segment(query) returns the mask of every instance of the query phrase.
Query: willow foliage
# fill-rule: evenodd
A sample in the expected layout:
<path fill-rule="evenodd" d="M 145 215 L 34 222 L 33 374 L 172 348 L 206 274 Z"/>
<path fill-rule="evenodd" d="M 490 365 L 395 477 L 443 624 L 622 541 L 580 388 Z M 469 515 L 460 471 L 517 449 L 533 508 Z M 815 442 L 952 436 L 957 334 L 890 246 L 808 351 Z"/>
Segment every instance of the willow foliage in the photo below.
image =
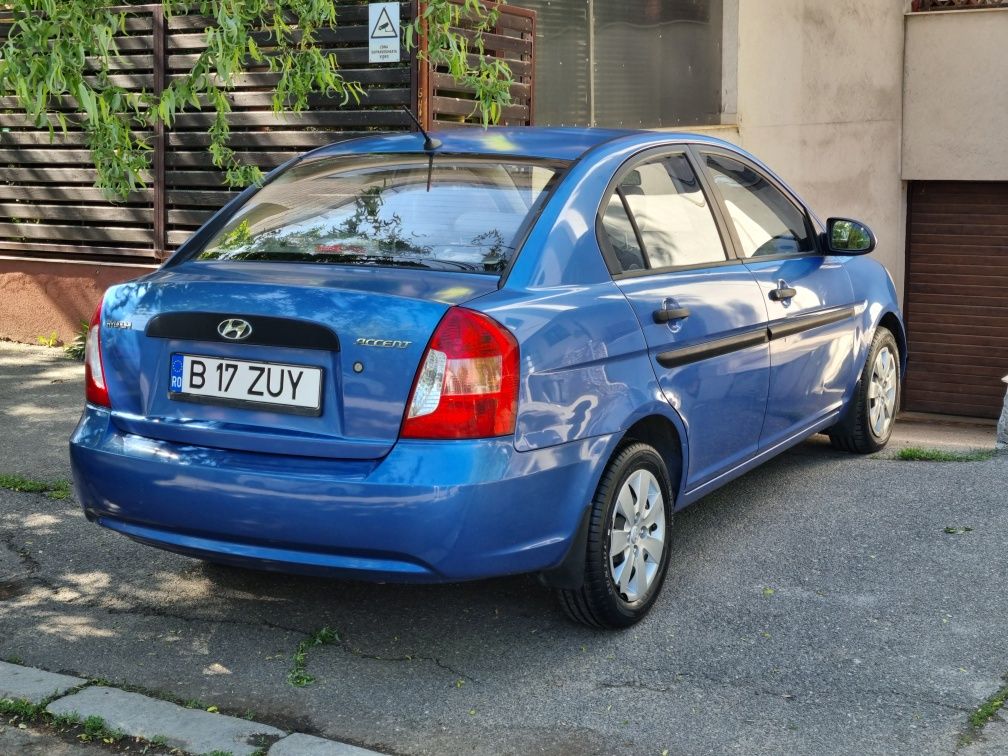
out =
<path fill-rule="evenodd" d="M 170 127 L 178 113 L 208 107 L 213 112 L 209 151 L 215 166 L 223 171 L 225 184 L 239 188 L 262 179 L 260 168 L 241 162 L 230 145 L 228 94 L 251 65 L 264 65 L 279 76 L 272 100 L 274 112 L 308 110 L 310 94 L 322 94 L 345 105 L 366 99 L 366 91 L 341 70 L 334 54 L 319 47 L 319 31 L 339 26 L 335 0 L 163 0 L 164 15 L 198 14 L 211 20 L 205 30 L 205 48 L 186 74 L 169 82 L 161 93 L 133 92 L 115 83 L 116 39 L 126 35 L 129 11 L 114 10 L 107 0 L 6 0 L 0 7 L 11 22 L 9 34 L 0 49 L 0 95 L 15 97 L 20 109 L 40 127 L 49 127 L 53 140 L 72 127 L 83 129 L 97 172 L 97 185 L 112 197 L 125 198 L 130 191 L 143 186 L 142 174 L 150 167 L 152 149 L 149 134 L 157 120 Z M 407 49 L 415 48 L 421 31 L 426 29 L 428 44 L 424 55 L 435 65 L 446 68 L 457 81 L 473 89 L 484 124 L 499 121 L 503 106 L 510 102 L 511 71 L 505 63 L 485 56 L 482 35 L 496 22 L 496 11 L 475 0 L 426 0 L 421 16 L 403 28 Z M 455 31 L 462 19 L 476 33 L 470 38 Z"/>

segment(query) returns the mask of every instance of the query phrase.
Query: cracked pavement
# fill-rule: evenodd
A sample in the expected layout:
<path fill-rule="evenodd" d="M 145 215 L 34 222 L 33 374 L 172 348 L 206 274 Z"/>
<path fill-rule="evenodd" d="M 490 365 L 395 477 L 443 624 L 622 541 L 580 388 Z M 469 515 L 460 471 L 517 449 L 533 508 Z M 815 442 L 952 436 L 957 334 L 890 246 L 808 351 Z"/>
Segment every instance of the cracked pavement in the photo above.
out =
<path fill-rule="evenodd" d="M 675 518 L 672 567 L 663 594 L 645 622 L 623 633 L 599 633 L 571 625 L 532 576 L 443 586 L 376 585 L 252 572 L 214 566 L 144 547 L 86 522 L 74 503 L 0 489 L 0 658 L 205 702 L 228 712 L 394 753 L 750 753 L 951 754 L 971 709 L 1000 687 L 1008 666 L 1004 629 L 1008 600 L 1002 585 L 1008 564 L 1007 458 L 956 464 L 910 463 L 845 455 L 815 439 L 736 481 Z M 0 471 L 50 479 L 69 477 L 65 443 L 80 410 L 79 369 L 38 348 L 0 345 Z M 297 642 L 324 625 L 339 632 L 339 643 L 311 648 L 306 663 L 315 684 L 295 689 L 286 679 Z M 949 526 L 974 528 L 957 536 L 943 531 Z"/>

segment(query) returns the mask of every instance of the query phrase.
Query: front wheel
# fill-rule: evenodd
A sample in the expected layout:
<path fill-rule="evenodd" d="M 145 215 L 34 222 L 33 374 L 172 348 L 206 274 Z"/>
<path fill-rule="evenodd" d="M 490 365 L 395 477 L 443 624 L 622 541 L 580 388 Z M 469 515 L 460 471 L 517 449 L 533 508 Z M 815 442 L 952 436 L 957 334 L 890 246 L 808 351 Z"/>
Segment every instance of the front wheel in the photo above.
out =
<path fill-rule="evenodd" d="M 606 468 L 592 503 L 583 585 L 578 590 L 561 590 L 557 592 L 562 607 L 572 620 L 594 627 L 614 629 L 630 626 L 644 617 L 653 605 L 664 581 L 668 566 L 669 536 L 672 519 L 672 494 L 666 465 L 655 449 L 644 443 L 631 443 L 618 451 Z"/>
<path fill-rule="evenodd" d="M 882 449 L 890 439 L 900 394 L 901 381 L 899 352 L 894 335 L 887 328 L 879 327 L 876 332 L 856 391 L 844 419 L 828 431 L 834 448 L 862 454 L 874 453 Z"/>

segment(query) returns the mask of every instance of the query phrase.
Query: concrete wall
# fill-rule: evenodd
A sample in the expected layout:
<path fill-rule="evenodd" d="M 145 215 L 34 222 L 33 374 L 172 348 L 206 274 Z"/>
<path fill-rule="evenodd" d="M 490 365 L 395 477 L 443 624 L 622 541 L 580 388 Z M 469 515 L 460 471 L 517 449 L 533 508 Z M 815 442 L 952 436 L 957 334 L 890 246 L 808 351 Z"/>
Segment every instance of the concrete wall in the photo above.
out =
<path fill-rule="evenodd" d="M 738 124 L 742 145 L 767 162 L 805 198 L 823 219 L 832 215 L 850 216 L 866 222 L 880 238 L 876 257 L 890 269 L 901 292 L 905 263 L 905 187 L 900 174 L 903 64 L 903 17 L 910 4 L 901 0 L 860 0 L 851 3 L 832 0 L 739 0 Z"/>
<path fill-rule="evenodd" d="M 89 320 L 105 289 L 110 286 L 150 272 L 150 267 L 54 262 L 0 258 L 0 339 L 36 344 L 38 336 L 49 335 L 54 330 L 65 344 L 71 342 L 79 329 L 80 320 Z"/>
<path fill-rule="evenodd" d="M 1008 8 L 982 10 L 918 13 L 907 16 L 905 30 L 904 110 L 902 176 L 909 180 L 1008 180 L 1008 150 L 1005 143 L 1008 125 Z"/>

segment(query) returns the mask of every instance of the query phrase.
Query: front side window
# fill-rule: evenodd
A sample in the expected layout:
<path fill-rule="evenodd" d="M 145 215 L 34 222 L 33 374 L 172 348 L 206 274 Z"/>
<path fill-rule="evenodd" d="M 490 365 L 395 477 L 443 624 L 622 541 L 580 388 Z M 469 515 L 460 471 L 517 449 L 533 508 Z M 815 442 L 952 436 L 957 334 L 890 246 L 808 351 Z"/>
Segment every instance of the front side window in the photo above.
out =
<path fill-rule="evenodd" d="M 194 258 L 198 260 L 275 261 L 424 268 L 500 274 L 514 254 L 527 225 L 536 217 L 539 207 L 561 175 L 561 164 L 530 161 L 504 161 L 495 158 L 435 156 L 431 166 L 426 156 L 366 155 L 321 158 L 293 166 L 252 196 Z"/>
<path fill-rule="evenodd" d="M 705 160 L 714 182 L 720 192 L 737 233 L 745 257 L 803 254 L 816 251 L 816 243 L 802 211 L 782 193 L 757 172 L 742 162 L 717 154 L 706 154 Z"/>

